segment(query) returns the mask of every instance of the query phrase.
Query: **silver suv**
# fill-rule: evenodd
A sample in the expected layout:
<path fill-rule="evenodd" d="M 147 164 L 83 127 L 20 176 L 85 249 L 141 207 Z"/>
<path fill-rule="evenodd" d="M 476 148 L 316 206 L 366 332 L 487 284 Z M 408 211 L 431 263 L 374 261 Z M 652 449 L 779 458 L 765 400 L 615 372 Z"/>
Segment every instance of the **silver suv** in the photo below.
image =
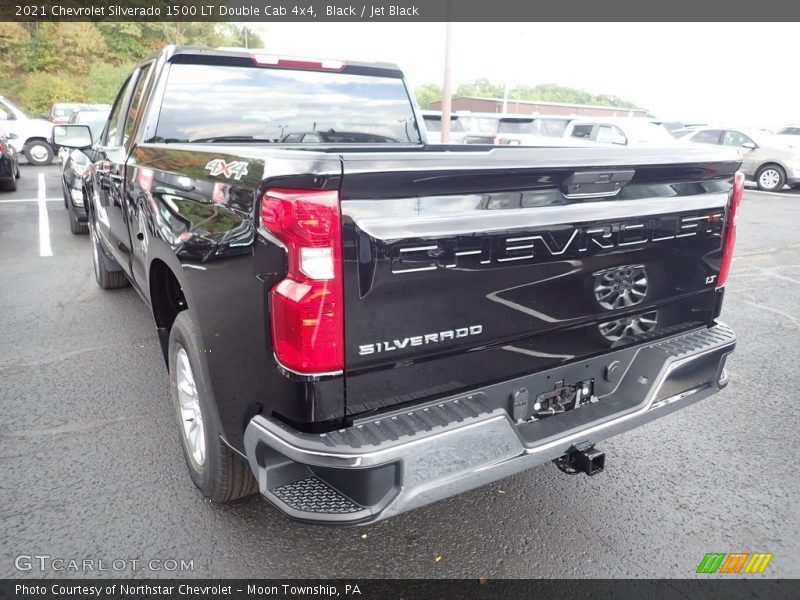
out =
<path fill-rule="evenodd" d="M 800 147 L 794 147 L 779 136 L 771 135 L 759 130 L 739 128 L 735 129 L 718 127 L 700 127 L 680 137 L 681 140 L 696 143 L 731 146 L 738 148 L 743 158 L 741 168 L 747 179 L 755 181 L 759 189 L 766 191 L 779 191 L 787 184 L 794 189 L 800 187 Z"/>

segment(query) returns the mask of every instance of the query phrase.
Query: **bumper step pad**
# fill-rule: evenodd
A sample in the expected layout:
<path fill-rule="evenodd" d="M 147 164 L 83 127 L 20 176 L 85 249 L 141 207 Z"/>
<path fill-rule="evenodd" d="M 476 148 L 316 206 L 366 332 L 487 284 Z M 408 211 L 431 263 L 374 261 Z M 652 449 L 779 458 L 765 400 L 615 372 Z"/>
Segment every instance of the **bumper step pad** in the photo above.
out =
<path fill-rule="evenodd" d="M 320 514 L 348 514 L 357 512 L 364 509 L 363 508 L 318 478 L 312 475 L 275 488 L 270 490 L 273 495 L 289 507 L 299 512 Z"/>

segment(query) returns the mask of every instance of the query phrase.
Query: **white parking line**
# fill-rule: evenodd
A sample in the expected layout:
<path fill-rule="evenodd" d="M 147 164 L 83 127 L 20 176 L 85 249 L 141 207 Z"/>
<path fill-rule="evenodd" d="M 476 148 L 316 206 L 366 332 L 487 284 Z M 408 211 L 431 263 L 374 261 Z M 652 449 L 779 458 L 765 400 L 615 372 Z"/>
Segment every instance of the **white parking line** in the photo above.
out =
<path fill-rule="evenodd" d="M 38 198 L 39 230 L 39 240 L 40 256 L 44 257 L 53 256 L 50 241 L 50 233 L 49 222 L 46 204 L 45 181 L 44 173 L 39 173 L 38 180 Z"/>
<path fill-rule="evenodd" d="M 27 198 L 23 199 L 4 199 L 0 200 L 0 204 L 5 203 L 38 203 L 40 199 L 36 198 Z M 46 202 L 61 202 L 61 199 L 46 199 Z"/>

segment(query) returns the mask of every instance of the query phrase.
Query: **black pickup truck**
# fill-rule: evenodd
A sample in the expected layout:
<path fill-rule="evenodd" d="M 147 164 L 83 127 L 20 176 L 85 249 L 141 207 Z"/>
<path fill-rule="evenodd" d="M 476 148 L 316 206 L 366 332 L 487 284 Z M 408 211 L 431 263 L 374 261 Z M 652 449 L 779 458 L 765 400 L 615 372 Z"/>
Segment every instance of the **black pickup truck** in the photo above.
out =
<path fill-rule="evenodd" d="M 167 366 L 182 447 L 193 482 L 211 500 L 227 501 L 258 491 L 290 517 L 309 522 L 348 524 L 374 522 L 553 460 L 566 472 L 599 473 L 606 459 L 596 443 L 705 398 L 727 385 L 725 363 L 735 344 L 735 334 L 718 320 L 734 244 L 736 210 L 743 192 L 738 153 L 709 147 L 644 148 L 428 146 L 420 114 L 400 72 L 394 65 L 289 58 L 172 46 L 139 66 L 124 83 L 99 141 L 84 126 L 55 127 L 57 145 L 94 148 L 96 159 L 82 179 L 96 278 L 103 289 L 132 285 L 151 309 Z"/>

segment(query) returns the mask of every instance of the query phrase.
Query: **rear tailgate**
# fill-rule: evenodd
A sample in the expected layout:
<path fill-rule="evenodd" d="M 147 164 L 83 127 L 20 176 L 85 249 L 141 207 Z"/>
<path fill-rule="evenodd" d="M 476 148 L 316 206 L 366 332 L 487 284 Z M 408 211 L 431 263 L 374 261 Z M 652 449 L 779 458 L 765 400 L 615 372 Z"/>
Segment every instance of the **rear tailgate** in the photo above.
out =
<path fill-rule="evenodd" d="M 352 415 L 471 389 L 596 355 L 641 341 L 713 323 L 721 293 L 716 290 L 724 217 L 734 174 L 739 165 L 738 154 L 702 148 L 649 149 L 531 148 L 403 153 L 345 153 L 341 197 L 343 214 L 347 413 Z"/>

